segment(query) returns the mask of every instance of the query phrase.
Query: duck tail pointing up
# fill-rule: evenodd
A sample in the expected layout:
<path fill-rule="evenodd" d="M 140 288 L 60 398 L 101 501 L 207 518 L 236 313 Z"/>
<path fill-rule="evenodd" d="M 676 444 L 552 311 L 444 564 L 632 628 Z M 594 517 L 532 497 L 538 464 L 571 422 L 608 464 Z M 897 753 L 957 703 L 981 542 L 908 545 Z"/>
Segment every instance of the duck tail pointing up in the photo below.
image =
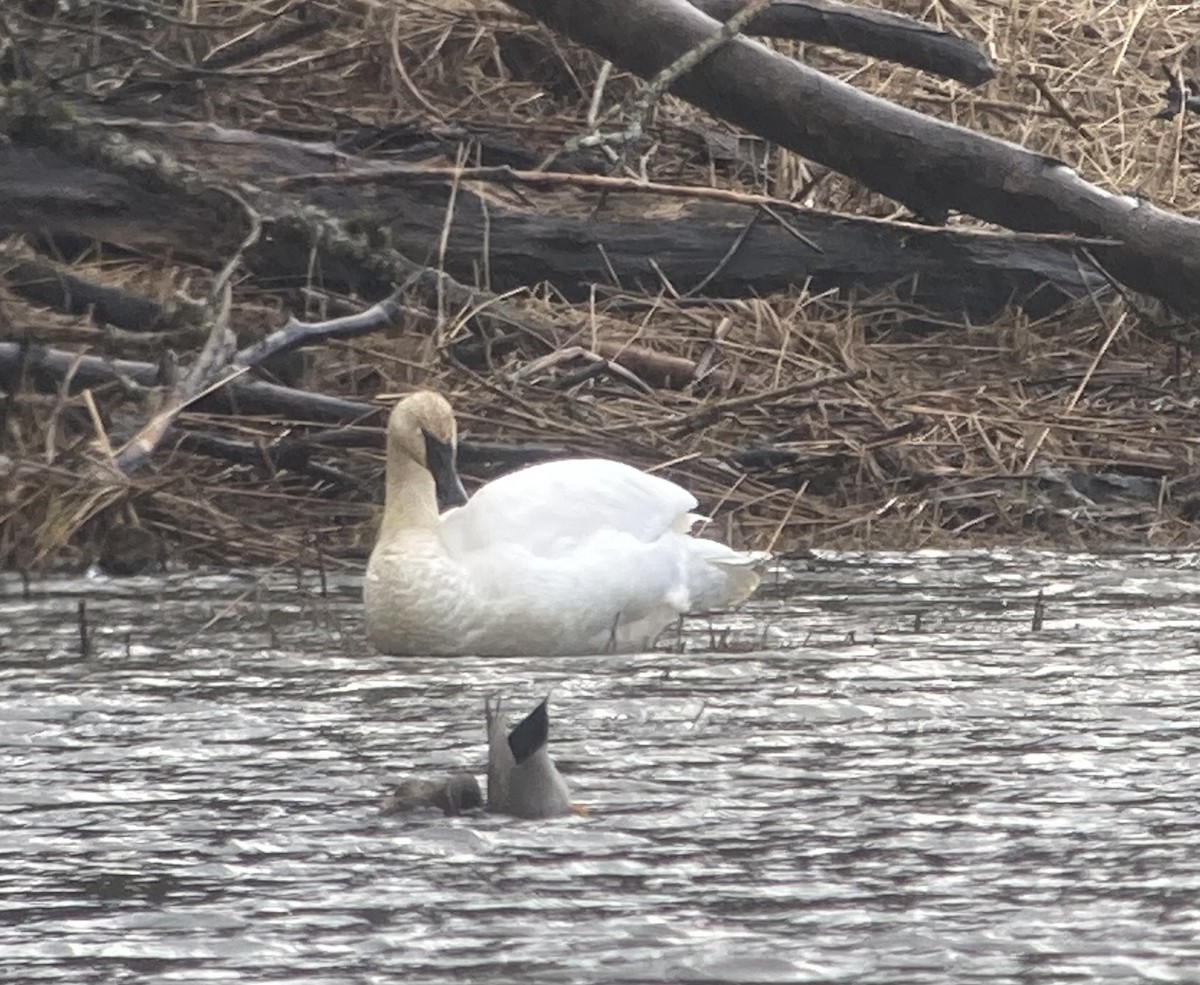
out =
<path fill-rule="evenodd" d="M 517 764 L 521 764 L 545 745 L 548 740 L 549 724 L 547 702 L 546 698 L 508 734 L 508 743 Z"/>

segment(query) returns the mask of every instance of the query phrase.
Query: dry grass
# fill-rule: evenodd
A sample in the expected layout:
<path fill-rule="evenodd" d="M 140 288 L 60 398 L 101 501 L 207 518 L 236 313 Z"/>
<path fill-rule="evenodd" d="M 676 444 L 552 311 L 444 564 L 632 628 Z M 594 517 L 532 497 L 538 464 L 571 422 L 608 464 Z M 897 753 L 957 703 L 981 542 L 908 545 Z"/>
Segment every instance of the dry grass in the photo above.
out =
<path fill-rule="evenodd" d="M 688 303 L 600 287 L 588 305 L 569 306 L 536 284 L 517 301 L 563 323 L 585 325 L 572 341 L 586 348 L 631 343 L 714 365 L 714 373 L 684 390 L 644 389 L 613 373 L 576 378 L 577 359 L 538 367 L 516 353 L 484 374 L 467 371 L 446 355 L 460 325 L 451 314 L 438 336 L 374 337 L 330 345 L 310 357 L 303 386 L 364 400 L 428 384 L 452 394 L 471 440 L 560 443 L 578 452 L 616 456 L 687 482 L 726 536 L 792 552 L 809 545 L 899 547 L 994 543 L 1097 547 L 1115 544 L 1178 546 L 1194 543 L 1200 403 L 1190 335 L 1153 325 L 1130 300 L 1085 304 L 1035 324 L 1016 312 L 988 326 L 918 322 L 883 297 L 846 302 L 795 291 L 759 300 Z M 318 138 L 374 125 L 384 146 L 388 128 L 404 123 L 475 126 L 544 153 L 581 131 L 601 62 L 496 3 L 188 0 L 148 26 L 35 15 L 49 6 L 27 3 L 8 13 L 33 72 L 69 79 L 68 92 L 98 95 L 164 78 L 189 86 L 179 67 L 224 54 L 306 20 L 325 25 L 306 38 L 237 62 L 173 102 L 181 117 Z M 1155 121 L 1165 66 L 1200 75 L 1195 6 L 1190 2 L 1118 3 L 1096 0 L 932 0 L 887 6 L 930 19 L 988 46 L 1001 68 L 998 79 L 976 91 L 859 56 L 788 43 L 778 47 L 869 92 L 1061 158 L 1097 183 L 1190 215 L 1200 215 L 1200 125 L 1189 120 Z M 125 483 L 104 468 L 104 441 L 140 412 L 139 401 L 114 387 L 95 394 L 94 415 L 84 398 L 13 393 L 2 407 L 7 479 L 0 494 L 0 564 L 25 568 L 87 560 L 112 527 L 133 524 L 164 534 L 181 560 L 355 562 L 371 540 L 379 461 L 373 452 L 331 452 L 324 460 L 364 479 L 359 492 L 253 466 L 229 466 L 164 447 L 150 472 Z M 813 180 L 812 168 L 793 154 L 772 149 L 765 169 L 734 161 L 715 164 L 697 150 L 720 125 L 670 97 L 655 112 L 648 171 L 657 180 L 798 195 L 819 209 L 893 217 L 896 205 L 838 175 Z M 0 293 L 0 333 L 83 351 L 148 359 L 165 345 L 194 349 L 195 338 L 144 338 L 35 308 L 10 293 Z M 212 272 L 88 246 L 69 258 L 78 275 L 161 300 L 202 296 Z M 280 325 L 296 300 L 247 281 L 235 293 L 234 323 L 249 336 Z M 1151 495 L 1082 499 L 1053 470 L 1113 471 L 1150 480 Z M 282 433 L 280 422 L 183 415 L 181 427 L 268 442 Z M 605 104 L 637 92 L 638 80 L 616 72 L 604 89 Z M 534 208 L 583 210 L 590 197 L 539 196 Z M 0 258 L 25 255 L 27 245 L 13 241 Z"/>

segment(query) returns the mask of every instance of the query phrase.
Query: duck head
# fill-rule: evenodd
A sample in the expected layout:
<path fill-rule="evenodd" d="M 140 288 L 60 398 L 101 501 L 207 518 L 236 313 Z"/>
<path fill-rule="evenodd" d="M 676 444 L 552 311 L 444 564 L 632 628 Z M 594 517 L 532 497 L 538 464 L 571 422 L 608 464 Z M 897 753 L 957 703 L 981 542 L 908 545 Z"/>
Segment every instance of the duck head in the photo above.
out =
<path fill-rule="evenodd" d="M 415 471 L 423 470 L 432 477 L 438 506 L 442 509 L 466 504 L 467 496 L 457 471 L 457 432 L 455 418 L 450 403 L 440 395 L 431 391 L 418 391 L 400 400 L 390 414 L 387 431 L 388 483 L 390 488 Z"/>
<path fill-rule="evenodd" d="M 410 778 L 405 780 L 384 797 L 381 812 L 385 815 L 397 814 L 421 808 L 438 808 L 447 816 L 456 816 L 483 807 L 482 791 L 474 775 L 467 773 L 457 773 L 435 779 L 421 778 Z"/>

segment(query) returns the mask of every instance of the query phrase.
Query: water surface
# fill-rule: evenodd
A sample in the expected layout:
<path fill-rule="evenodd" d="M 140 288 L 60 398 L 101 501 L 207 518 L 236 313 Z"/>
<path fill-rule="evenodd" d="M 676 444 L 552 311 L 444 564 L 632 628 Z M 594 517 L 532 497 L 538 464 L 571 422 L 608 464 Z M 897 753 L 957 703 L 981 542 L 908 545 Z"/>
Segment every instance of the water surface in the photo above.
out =
<path fill-rule="evenodd" d="M 1200 573 L 1191 557 L 922 552 L 914 555 L 821 555 L 811 566 L 778 571 L 755 602 L 728 619 L 690 621 L 656 653 L 586 658 L 393 658 L 374 655 L 363 639 L 356 582 L 291 572 L 175 573 L 164 578 L 84 579 L 0 580 L 0 977 L 13 982 L 575 982 L 1194 982 L 1200 979 L 1200 633 Z M 377 816 L 377 802 L 390 777 L 483 766 L 483 696 L 499 692 L 521 713 L 551 691 L 552 749 L 589 817 L 530 822 L 495 817 Z M 93 653 L 81 659 L 76 608 L 86 599 Z M 1030 630 L 1037 590 L 1046 596 L 1044 629 Z"/>

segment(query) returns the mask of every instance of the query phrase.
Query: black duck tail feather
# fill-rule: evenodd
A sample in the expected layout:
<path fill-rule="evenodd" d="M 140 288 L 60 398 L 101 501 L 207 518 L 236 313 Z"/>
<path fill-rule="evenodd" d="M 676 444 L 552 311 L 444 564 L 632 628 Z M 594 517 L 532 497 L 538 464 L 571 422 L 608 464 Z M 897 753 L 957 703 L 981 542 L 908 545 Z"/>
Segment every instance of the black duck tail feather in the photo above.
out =
<path fill-rule="evenodd" d="M 545 745 L 548 740 L 549 724 L 547 697 L 509 733 L 508 742 L 517 764 L 521 764 Z"/>

